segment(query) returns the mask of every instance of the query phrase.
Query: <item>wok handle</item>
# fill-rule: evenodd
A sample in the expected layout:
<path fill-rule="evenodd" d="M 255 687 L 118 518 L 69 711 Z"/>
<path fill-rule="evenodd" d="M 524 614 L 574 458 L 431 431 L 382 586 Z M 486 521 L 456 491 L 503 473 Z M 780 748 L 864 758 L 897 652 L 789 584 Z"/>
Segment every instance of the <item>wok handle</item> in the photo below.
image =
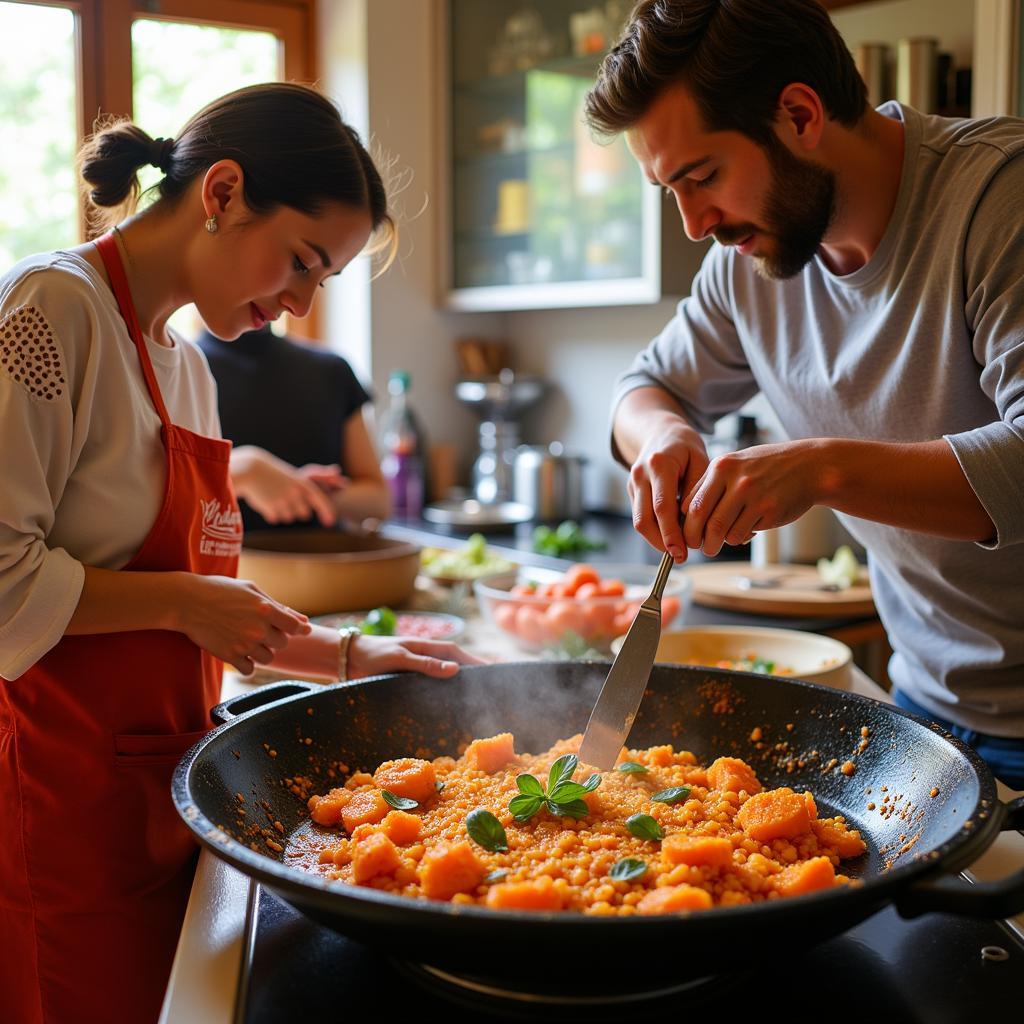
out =
<path fill-rule="evenodd" d="M 903 918 L 913 918 L 929 912 L 939 912 L 986 919 L 1006 918 L 1024 911 L 1024 869 L 995 882 L 971 883 L 949 877 L 930 882 L 923 882 L 912 886 L 894 900 L 897 911 Z M 1024 828 L 1024 797 L 1019 797 L 1005 805 L 1002 831 Z"/>
<path fill-rule="evenodd" d="M 213 707 L 210 713 L 214 723 L 223 724 L 253 709 L 265 707 L 280 700 L 300 694 L 311 693 L 323 688 L 318 684 L 295 680 L 269 684 L 249 693 L 238 695 Z"/>

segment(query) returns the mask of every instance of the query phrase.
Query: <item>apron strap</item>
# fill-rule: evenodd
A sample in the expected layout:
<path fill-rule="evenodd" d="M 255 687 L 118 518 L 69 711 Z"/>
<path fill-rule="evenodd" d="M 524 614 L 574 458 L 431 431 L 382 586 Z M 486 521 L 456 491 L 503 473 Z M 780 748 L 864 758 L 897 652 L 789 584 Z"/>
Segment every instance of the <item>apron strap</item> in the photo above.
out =
<path fill-rule="evenodd" d="M 108 273 L 112 289 L 130 336 L 137 349 L 143 373 L 150 396 L 163 425 L 168 428 L 171 424 L 159 387 L 137 316 L 120 253 L 112 233 L 108 232 L 94 241 Z"/>

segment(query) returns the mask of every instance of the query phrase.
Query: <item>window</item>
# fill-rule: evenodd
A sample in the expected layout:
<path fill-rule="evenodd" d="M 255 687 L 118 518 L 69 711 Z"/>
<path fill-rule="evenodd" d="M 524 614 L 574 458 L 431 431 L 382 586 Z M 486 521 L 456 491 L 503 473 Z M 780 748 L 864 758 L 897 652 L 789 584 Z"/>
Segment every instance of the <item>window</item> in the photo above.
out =
<path fill-rule="evenodd" d="M 187 118 L 212 98 L 247 84 L 278 79 L 309 82 L 315 80 L 311 49 L 314 0 L 0 0 L 0 39 L 4 39 L 4 59 L 0 64 L 0 138 L 0 265 L 7 267 L 30 253 L 77 244 L 85 238 L 84 218 L 78 203 L 74 156 L 98 114 L 130 116 L 152 136 L 173 137 Z M 148 168 L 139 176 L 144 189 L 158 180 L 158 172 Z"/>

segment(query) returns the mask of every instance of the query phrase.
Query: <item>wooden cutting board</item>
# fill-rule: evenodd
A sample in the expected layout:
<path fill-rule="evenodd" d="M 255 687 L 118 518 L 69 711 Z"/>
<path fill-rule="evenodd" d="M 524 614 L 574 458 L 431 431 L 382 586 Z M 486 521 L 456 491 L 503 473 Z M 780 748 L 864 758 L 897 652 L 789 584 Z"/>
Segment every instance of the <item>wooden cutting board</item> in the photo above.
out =
<path fill-rule="evenodd" d="M 765 615 L 831 618 L 875 615 L 875 608 L 865 570 L 862 580 L 846 590 L 834 591 L 822 589 L 823 584 L 815 566 L 789 564 L 753 568 L 749 562 L 730 562 L 693 566 L 684 571 L 694 584 L 693 601 L 700 605 Z M 766 587 L 745 586 L 743 580 L 772 583 Z"/>

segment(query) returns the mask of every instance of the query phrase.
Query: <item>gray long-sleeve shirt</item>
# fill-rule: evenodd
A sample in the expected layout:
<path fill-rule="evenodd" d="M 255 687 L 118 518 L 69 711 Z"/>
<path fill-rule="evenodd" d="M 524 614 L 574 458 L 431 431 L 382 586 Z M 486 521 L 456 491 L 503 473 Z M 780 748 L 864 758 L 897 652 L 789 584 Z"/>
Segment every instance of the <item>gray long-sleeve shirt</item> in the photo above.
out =
<path fill-rule="evenodd" d="M 1024 121 L 1015 119 L 955 120 L 932 117 L 891 102 L 879 111 L 905 122 L 904 160 L 895 211 L 878 248 L 863 268 L 840 278 L 816 258 L 796 278 L 767 281 L 735 249 L 714 245 L 675 317 L 616 383 L 615 406 L 634 387 L 660 385 L 679 401 L 693 425 L 703 432 L 762 390 L 790 437 L 844 437 L 909 443 L 946 437 L 970 484 L 997 527 L 996 541 L 986 545 L 943 539 L 844 515 L 841 521 L 867 550 L 876 605 L 895 651 L 888 670 L 895 685 L 932 712 L 983 733 L 1024 737 Z"/>

